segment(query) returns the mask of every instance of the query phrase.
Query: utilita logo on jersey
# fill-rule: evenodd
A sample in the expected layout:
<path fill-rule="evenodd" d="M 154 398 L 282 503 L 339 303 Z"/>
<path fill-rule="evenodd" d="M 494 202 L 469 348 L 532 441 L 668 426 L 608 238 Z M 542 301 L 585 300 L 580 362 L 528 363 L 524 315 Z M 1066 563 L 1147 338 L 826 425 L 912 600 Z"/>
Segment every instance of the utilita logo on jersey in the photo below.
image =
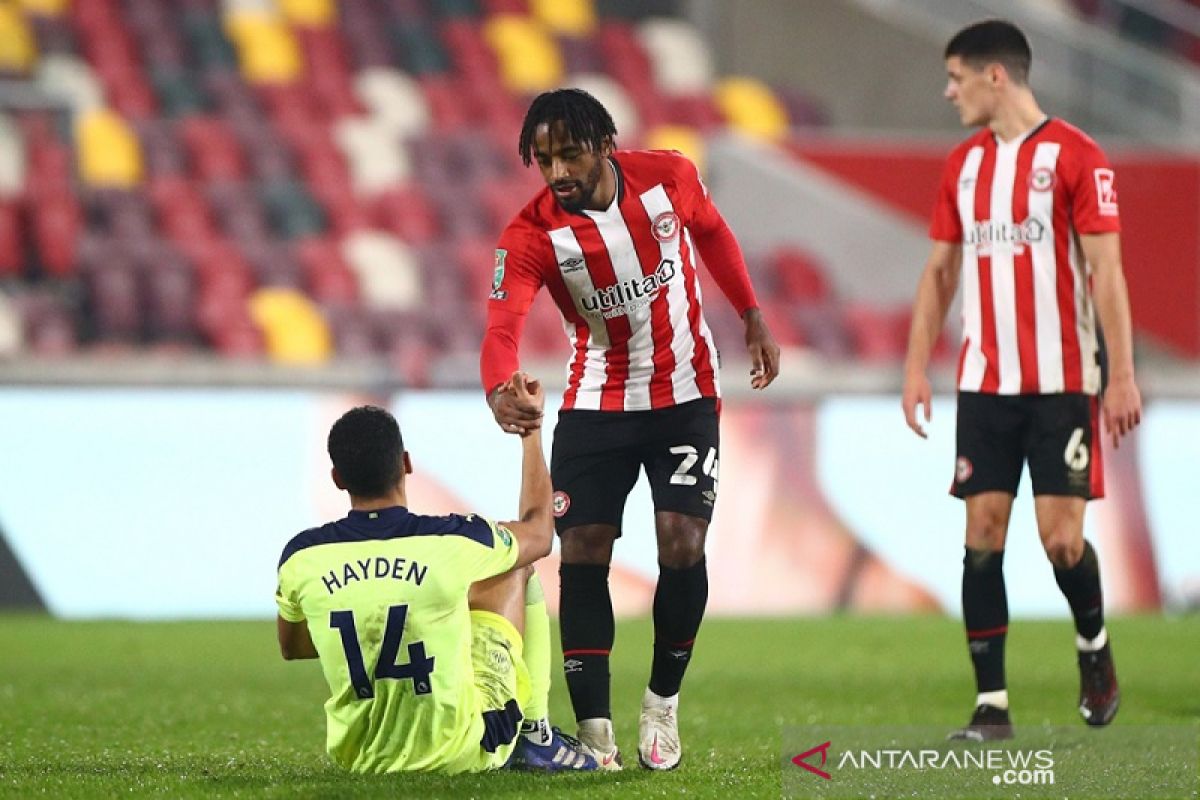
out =
<path fill-rule="evenodd" d="M 1042 241 L 1045 235 L 1045 226 L 1039 219 L 1030 218 L 1021 223 L 1001 223 L 990 220 L 986 221 L 977 221 L 966 233 L 964 244 L 976 247 L 979 255 L 986 255 L 998 247 L 1009 247 L 1016 254 L 1023 253 L 1026 245 Z"/>
<path fill-rule="evenodd" d="M 639 279 L 630 279 L 596 291 L 579 299 L 584 313 L 594 315 L 598 314 L 607 319 L 623 316 L 650 303 L 657 297 L 659 290 L 665 286 L 675 277 L 677 271 L 674 260 L 664 259 L 652 274 Z"/>

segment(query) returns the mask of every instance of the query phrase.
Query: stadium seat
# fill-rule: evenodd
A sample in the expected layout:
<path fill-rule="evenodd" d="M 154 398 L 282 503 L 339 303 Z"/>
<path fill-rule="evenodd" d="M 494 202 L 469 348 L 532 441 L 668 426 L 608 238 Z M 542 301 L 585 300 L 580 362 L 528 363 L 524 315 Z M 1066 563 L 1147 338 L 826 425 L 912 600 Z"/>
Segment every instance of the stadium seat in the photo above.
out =
<path fill-rule="evenodd" d="M 429 0 L 430 9 L 439 16 L 444 18 L 467 17 L 480 17 L 481 11 L 478 0 Z"/>
<path fill-rule="evenodd" d="M 0 113 L 0 200 L 16 197 L 24 192 L 26 183 L 26 157 L 23 137 L 19 129 L 8 115 Z"/>
<path fill-rule="evenodd" d="M 655 82 L 662 91 L 669 95 L 678 95 L 710 92 L 715 71 L 712 57 L 707 45 L 697 29 L 691 23 L 671 18 L 656 18 L 643 21 L 637 26 L 637 35 L 649 56 Z"/>
<path fill-rule="evenodd" d="M 325 228 L 324 215 L 319 205 L 302 184 L 291 180 L 278 180 L 262 184 L 259 189 L 260 197 L 266 209 L 272 229 L 284 239 L 295 239 L 318 234 Z"/>
<path fill-rule="evenodd" d="M 374 194 L 402 183 L 410 177 L 411 167 L 407 150 L 389 128 L 370 117 L 344 118 L 336 123 L 334 135 L 344 157 L 349 171 L 351 182 L 356 192 L 366 195 Z"/>
<path fill-rule="evenodd" d="M 870 362 L 896 362 L 904 358 L 907 341 L 907 307 L 891 309 L 860 303 L 853 303 L 844 310 L 844 320 L 853 343 L 855 357 Z"/>
<path fill-rule="evenodd" d="M 378 348 L 376 328 L 372 320 L 355 309 L 323 305 L 323 311 L 330 328 L 337 354 L 342 359 L 366 359 L 376 355 Z"/>
<path fill-rule="evenodd" d="M 484 23 L 484 38 L 495 52 L 499 63 L 501 79 L 508 90 L 519 95 L 536 93 L 555 88 L 561 81 L 563 74 L 562 60 L 556 43 L 543 27 L 530 17 L 510 14 L 492 16 Z"/>
<path fill-rule="evenodd" d="M 327 361 L 331 357 L 333 344 L 329 329 L 317 307 L 301 292 L 288 288 L 264 287 L 252 294 L 249 300 L 249 310 L 252 319 L 262 331 L 268 356 L 274 361 L 287 364 L 316 365 Z"/>
<path fill-rule="evenodd" d="M 43 358 L 55 358 L 69 355 L 76 350 L 78 338 L 74 314 L 62 297 L 45 291 L 22 292 L 13 297 L 12 302 L 22 323 L 25 351 L 34 357 Z"/>
<path fill-rule="evenodd" d="M 248 82 L 256 84 L 287 83 L 298 80 L 302 75 L 304 67 L 300 50 L 289 28 L 280 18 L 271 14 L 248 12 L 234 12 L 226 18 L 226 27 L 237 49 L 240 72 Z"/>
<path fill-rule="evenodd" d="M 64 15 L 70 5 L 69 0 L 19 0 L 18 4 L 27 14 L 36 16 L 49 17 L 59 17 Z"/>
<path fill-rule="evenodd" d="M 832 300 L 832 291 L 825 269 L 812 254 L 796 246 L 781 246 L 768 254 L 765 260 L 765 284 L 786 300 L 794 304 L 821 304 Z"/>
<path fill-rule="evenodd" d="M 33 30 L 37 48 L 41 61 L 50 55 L 74 54 L 78 49 L 74 28 L 66 17 L 62 16 L 45 17 L 39 16 L 33 16 L 29 21 Z"/>
<path fill-rule="evenodd" d="M 422 21 L 402 20 L 389 25 L 390 38 L 396 51 L 400 54 L 402 63 L 405 69 L 415 76 L 444 73 L 450 69 L 450 57 L 437 36 L 432 26 Z"/>
<path fill-rule="evenodd" d="M 645 148 L 652 149 L 677 150 L 690 159 L 703 174 L 705 166 L 705 147 L 702 135 L 696 129 L 684 126 L 662 125 L 647 131 L 644 135 Z"/>
<path fill-rule="evenodd" d="M 104 103 L 104 90 L 90 66 L 73 55 L 55 54 L 44 57 L 39 63 L 36 76 L 36 84 L 42 91 L 62 98 L 73 110 L 80 112 L 102 107 Z"/>
<path fill-rule="evenodd" d="M 22 316 L 16 305 L 12 302 L 4 292 L 0 291 L 0 360 L 17 354 L 24 349 L 24 325 Z"/>
<path fill-rule="evenodd" d="M 179 258 L 165 258 L 143 270 L 145 285 L 147 335 L 151 341 L 167 341 L 186 343 L 193 341 L 196 335 L 195 320 L 195 277 L 188 265 Z"/>
<path fill-rule="evenodd" d="M 376 226 L 395 234 L 410 246 L 419 247 L 437 240 L 443 234 L 439 212 L 427 195 L 414 187 L 403 187 L 397 186 L 381 192 L 374 200 L 372 208 Z"/>
<path fill-rule="evenodd" d="M 32 222 L 34 250 L 43 272 L 52 277 L 61 278 L 75 273 L 77 251 L 83 223 L 82 215 L 77 199 L 69 193 L 53 191 L 32 197 L 29 209 L 29 218 Z"/>
<path fill-rule="evenodd" d="M 125 258 L 110 256 L 104 263 L 88 270 L 85 278 L 88 291 L 88 305 L 96 339 L 103 342 L 134 343 L 140 339 L 142 331 L 142 311 L 143 305 L 140 295 L 137 268 Z"/>
<path fill-rule="evenodd" d="M 590 37 L 594 31 L 596 24 L 596 14 L 591 0 L 529 0 L 530 9 L 534 17 L 555 34 L 579 38 Z"/>
<path fill-rule="evenodd" d="M 378 231 L 359 231 L 346 236 L 342 243 L 344 258 L 356 275 L 364 305 L 370 309 L 403 311 L 419 308 L 423 300 L 419 266 L 410 249 L 395 237 Z"/>
<path fill-rule="evenodd" d="M 641 128 L 640 119 L 635 105 L 623 88 L 615 81 L 606 75 L 595 73 L 571 75 L 565 82 L 565 85 L 585 90 L 602 103 L 609 112 L 620 136 L 636 136 Z"/>
<path fill-rule="evenodd" d="M 156 94 L 158 105 L 166 117 L 177 118 L 192 114 L 203 113 L 207 107 L 207 99 L 195 76 L 179 66 L 170 65 L 151 67 L 150 80 Z"/>
<path fill-rule="evenodd" d="M 0 75 L 19 77 L 28 75 L 37 59 L 37 45 L 33 32 L 21 10 L 13 3 L 0 4 Z"/>
<path fill-rule="evenodd" d="M 95 186 L 110 186 L 127 187 L 135 185 L 141 180 L 143 169 L 139 141 L 126 121 L 113 112 L 105 110 L 93 110 L 82 115 L 77 123 L 76 133 L 79 147 L 78 158 L 80 175 L 85 183 Z"/>
<path fill-rule="evenodd" d="M 786 110 L 767 85 L 755 79 L 743 77 L 733 77 L 720 80 L 714 90 L 716 104 L 729 124 L 735 131 L 752 137 L 775 141 L 781 140 L 788 134 L 789 126 Z"/>
<path fill-rule="evenodd" d="M 224 120 L 210 116 L 192 116 L 180 121 L 178 132 L 189 154 L 193 175 L 203 181 L 225 180 L 232 181 L 244 178 L 245 169 L 239 144 L 229 125 Z"/>
<path fill-rule="evenodd" d="M 19 276 L 25 267 L 24 242 L 21 205 L 17 200 L 10 197 L 0 199 L 0 279 Z"/>
<path fill-rule="evenodd" d="M 377 123 L 397 138 L 405 138 L 422 135 L 428 129 L 431 123 L 429 108 L 420 86 L 414 79 L 393 68 L 379 67 L 361 70 L 354 76 L 353 83 L 356 95 Z"/>
<path fill-rule="evenodd" d="M 292 25 L 311 28 L 324 28 L 333 24 L 336 20 L 336 9 L 334 0 L 277 0 L 277 4 L 284 18 Z"/>

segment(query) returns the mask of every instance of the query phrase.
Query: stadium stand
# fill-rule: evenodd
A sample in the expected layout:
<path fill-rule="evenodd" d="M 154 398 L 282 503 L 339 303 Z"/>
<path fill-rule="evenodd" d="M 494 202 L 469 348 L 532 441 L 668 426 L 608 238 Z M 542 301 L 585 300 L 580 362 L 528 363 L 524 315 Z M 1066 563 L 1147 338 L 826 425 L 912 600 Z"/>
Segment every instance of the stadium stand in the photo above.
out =
<path fill-rule="evenodd" d="M 5 352 L 47 356 L 91 348 L 170 348 L 292 363 L 321 363 L 333 357 L 385 357 L 409 385 L 428 381 L 436 357 L 476 353 L 482 324 L 482 299 L 495 235 L 541 182 L 515 155 L 516 134 L 529 97 L 559 84 L 579 85 L 599 96 L 617 120 L 622 146 L 680 149 L 705 168 L 705 136 L 725 129 L 770 141 L 783 140 L 794 126 L 823 123 L 821 108 L 801 92 L 742 77 L 718 75 L 708 45 L 690 23 L 670 16 L 672 3 L 601 0 L 185 0 L 30 0 L 0 7 L 0 73 L 30 82 L 65 110 L 20 107 L 0 112 L 0 280 Z M 797 250 L 747 254 L 781 342 L 830 354 L 894 360 L 903 352 L 903 332 L 895 310 L 850 306 L 835 295 L 815 256 Z M 561 358 L 563 334 L 552 310 L 538 306 L 527 329 L 526 353 Z M 740 338 L 740 325 L 723 303 L 710 303 L 713 326 L 721 337 Z"/>

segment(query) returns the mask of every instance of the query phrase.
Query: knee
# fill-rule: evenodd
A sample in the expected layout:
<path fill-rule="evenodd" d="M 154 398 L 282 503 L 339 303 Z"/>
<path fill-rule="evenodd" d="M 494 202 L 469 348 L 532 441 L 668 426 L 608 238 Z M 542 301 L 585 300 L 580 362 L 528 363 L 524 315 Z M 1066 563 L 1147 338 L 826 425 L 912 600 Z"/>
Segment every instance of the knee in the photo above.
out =
<path fill-rule="evenodd" d="M 706 526 L 685 524 L 669 527 L 659 539 L 658 557 L 660 565 L 674 569 L 685 569 L 694 565 L 704 557 Z"/>
<path fill-rule="evenodd" d="M 1083 554 L 1084 544 L 1082 538 L 1068 534 L 1053 533 L 1043 539 L 1043 546 L 1048 559 L 1057 569 L 1069 569 L 1075 565 Z"/>
<path fill-rule="evenodd" d="M 561 556 L 563 563 L 607 565 L 611 560 L 615 531 L 607 531 L 586 527 L 568 529 L 561 535 Z"/>
<path fill-rule="evenodd" d="M 1006 516 L 999 514 L 983 514 L 972 520 L 967 531 L 967 546 L 977 550 L 998 551 L 1004 549 L 1006 537 L 1007 523 Z"/>

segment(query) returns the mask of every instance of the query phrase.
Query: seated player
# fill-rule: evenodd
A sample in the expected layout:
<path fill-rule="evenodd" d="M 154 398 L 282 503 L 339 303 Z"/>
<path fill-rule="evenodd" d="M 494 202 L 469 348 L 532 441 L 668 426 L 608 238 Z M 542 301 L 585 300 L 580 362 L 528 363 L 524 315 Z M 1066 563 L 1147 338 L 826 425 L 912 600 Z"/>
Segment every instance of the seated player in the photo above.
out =
<path fill-rule="evenodd" d="M 497 524 L 475 515 L 421 516 L 406 508 L 405 477 L 412 469 L 396 420 L 384 409 L 365 405 L 348 411 L 333 426 L 327 439 L 334 483 L 350 495 L 351 510 L 346 518 L 300 533 L 284 547 L 278 574 L 278 638 L 284 659 L 319 658 L 332 697 L 326 702 L 328 752 L 336 763 L 354 772 L 433 771 L 452 773 L 489 770 L 505 766 L 543 771 L 594 770 L 597 764 L 574 740 L 549 727 L 547 717 L 550 664 L 549 624 L 540 585 L 531 565 L 550 551 L 553 528 L 550 480 L 537 430 L 522 438 L 523 461 L 519 521 Z M 545 394 L 537 382 L 517 372 L 504 389 L 541 409 Z"/>

